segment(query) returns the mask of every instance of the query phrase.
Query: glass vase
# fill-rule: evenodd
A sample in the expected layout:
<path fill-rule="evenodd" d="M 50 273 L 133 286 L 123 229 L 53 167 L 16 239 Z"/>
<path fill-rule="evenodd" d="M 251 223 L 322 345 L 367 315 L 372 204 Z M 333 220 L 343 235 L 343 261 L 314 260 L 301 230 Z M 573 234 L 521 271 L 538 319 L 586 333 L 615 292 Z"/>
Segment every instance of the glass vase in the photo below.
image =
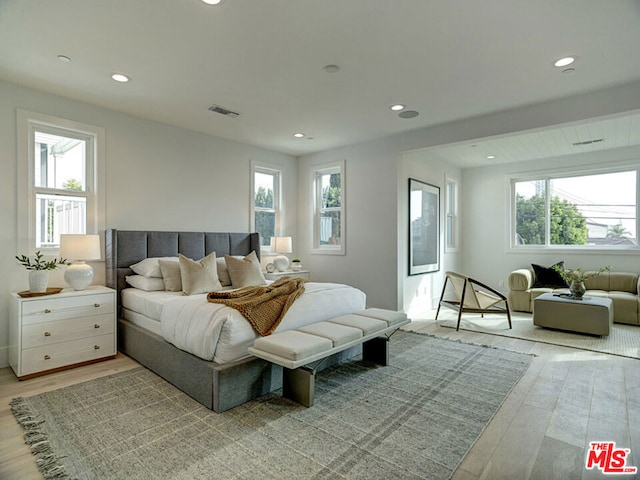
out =
<path fill-rule="evenodd" d="M 576 281 L 572 281 L 570 286 L 569 289 L 573 298 L 578 299 L 582 299 L 583 296 L 586 290 L 585 286 L 583 282 Z"/>

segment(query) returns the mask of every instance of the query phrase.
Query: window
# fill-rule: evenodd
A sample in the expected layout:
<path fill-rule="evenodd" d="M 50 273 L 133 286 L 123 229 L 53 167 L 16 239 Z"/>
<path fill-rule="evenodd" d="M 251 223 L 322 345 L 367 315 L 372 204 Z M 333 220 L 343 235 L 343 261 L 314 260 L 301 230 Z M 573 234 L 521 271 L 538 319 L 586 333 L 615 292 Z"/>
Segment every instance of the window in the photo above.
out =
<path fill-rule="evenodd" d="M 314 171 L 314 190 L 315 194 L 314 209 L 314 242 L 313 249 L 314 253 L 337 254 L 345 254 L 345 165 L 343 161 Z"/>
<path fill-rule="evenodd" d="M 261 249 L 267 250 L 270 246 L 271 238 L 280 233 L 281 202 L 280 197 L 280 179 L 281 175 L 278 170 L 253 165 L 252 186 L 253 197 L 252 208 L 252 231 L 260 233 L 261 245 Z"/>
<path fill-rule="evenodd" d="M 445 176 L 445 206 L 446 210 L 445 225 L 445 251 L 450 252 L 455 252 L 458 248 L 458 240 L 459 236 L 458 232 L 459 228 L 458 207 L 458 182 L 454 179 Z"/>
<path fill-rule="evenodd" d="M 638 170 L 627 170 L 574 176 L 551 176 L 512 181 L 513 207 L 514 217 L 513 246 L 560 246 L 617 248 L 626 247 L 637 247 L 637 226 Z"/>
<path fill-rule="evenodd" d="M 104 228 L 103 201 L 103 191 L 98 161 L 102 149 L 104 134 L 102 129 L 57 118 L 19 110 L 18 115 L 19 135 L 20 183 L 26 186 L 19 198 L 19 209 L 27 215 L 18 214 L 21 234 L 29 244 L 23 247 L 32 254 L 35 250 L 56 254 L 61 234 L 96 234 Z"/>

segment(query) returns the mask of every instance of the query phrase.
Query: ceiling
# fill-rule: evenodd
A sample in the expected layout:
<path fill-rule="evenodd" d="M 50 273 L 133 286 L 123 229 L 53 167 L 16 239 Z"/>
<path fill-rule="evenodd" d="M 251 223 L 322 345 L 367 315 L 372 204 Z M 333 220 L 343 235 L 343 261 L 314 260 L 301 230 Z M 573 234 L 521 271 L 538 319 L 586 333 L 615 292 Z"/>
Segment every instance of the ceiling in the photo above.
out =
<path fill-rule="evenodd" d="M 635 51 L 640 43 L 640 0 L 446 0 L 224 0 L 220 6 L 205 5 L 201 0 L 50 0 L 44 1 L 0 0 L 0 79 L 164 123 L 294 155 L 307 154 L 403 132 L 637 81 L 640 77 L 640 62 Z M 496 141 L 497 160 L 515 157 L 523 150 L 534 156 L 565 138 L 583 138 L 567 130 L 558 129 L 545 135 L 537 131 L 530 146 L 521 146 L 525 139 Z M 577 53 L 574 73 L 565 73 L 552 65 L 556 58 Z M 399 102 L 420 113 L 418 117 L 402 119 L 388 107 Z M 214 104 L 241 114 L 232 119 L 207 110 Z M 126 73 L 133 81 L 119 85 L 109 77 L 114 72 Z M 629 120 L 635 132 L 640 130 L 637 116 Z M 329 64 L 341 67 L 333 74 L 323 69 Z M 295 132 L 305 132 L 306 138 L 293 138 Z M 70 62 L 59 61 L 58 54 L 71 58 Z M 640 143 L 636 132 L 629 136 Z"/>
<path fill-rule="evenodd" d="M 436 157 L 443 161 L 464 168 L 469 168 L 557 157 L 582 153 L 614 149 L 640 145 L 640 113 L 596 119 L 586 122 L 547 128 L 472 141 L 432 148 L 429 152 L 431 158 Z"/>

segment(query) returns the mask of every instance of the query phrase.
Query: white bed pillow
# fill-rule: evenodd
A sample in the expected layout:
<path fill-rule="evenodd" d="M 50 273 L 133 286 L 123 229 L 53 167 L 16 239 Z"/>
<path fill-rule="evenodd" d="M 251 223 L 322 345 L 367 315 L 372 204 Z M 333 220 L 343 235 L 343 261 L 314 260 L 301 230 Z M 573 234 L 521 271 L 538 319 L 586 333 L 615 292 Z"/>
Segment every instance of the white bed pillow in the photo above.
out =
<path fill-rule="evenodd" d="M 180 266 L 179 261 L 160 259 L 159 264 L 163 279 L 166 291 L 177 292 L 182 291 L 182 284 Z"/>
<path fill-rule="evenodd" d="M 161 291 L 165 290 L 165 286 L 164 282 L 162 278 L 149 277 L 145 277 L 141 275 L 133 275 L 131 276 L 126 276 L 125 278 L 127 283 L 131 286 L 138 289 L 146 291 Z"/>
<path fill-rule="evenodd" d="M 260 263 L 255 252 L 253 250 L 251 253 L 243 258 L 239 259 L 225 254 L 225 259 L 232 283 L 234 288 L 239 288 L 249 286 L 267 285 L 267 283 L 261 269 Z"/>
<path fill-rule="evenodd" d="M 182 285 L 182 289 L 185 295 L 190 295 L 220 290 L 222 287 L 218 278 L 216 256 L 215 251 L 198 261 L 195 261 L 179 253 L 179 261 Z"/>
<path fill-rule="evenodd" d="M 159 265 L 159 260 L 170 260 L 178 262 L 178 257 L 150 257 L 143 260 L 129 267 L 137 274 L 149 278 L 161 278 L 162 274 Z"/>

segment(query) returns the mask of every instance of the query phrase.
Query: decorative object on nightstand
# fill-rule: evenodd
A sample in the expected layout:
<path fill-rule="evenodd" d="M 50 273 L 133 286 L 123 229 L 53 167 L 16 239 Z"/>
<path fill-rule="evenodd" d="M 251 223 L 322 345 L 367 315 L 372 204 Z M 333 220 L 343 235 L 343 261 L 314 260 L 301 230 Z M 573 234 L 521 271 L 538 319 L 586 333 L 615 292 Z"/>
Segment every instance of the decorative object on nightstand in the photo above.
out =
<path fill-rule="evenodd" d="M 302 265 L 300 260 L 296 258 L 291 261 L 291 267 L 292 271 L 298 271 L 302 270 Z"/>
<path fill-rule="evenodd" d="M 273 263 L 277 270 L 281 272 L 286 271 L 290 263 L 288 258 L 283 254 L 292 252 L 292 241 L 291 237 L 272 237 L 272 242 L 271 246 L 273 252 L 278 253 L 278 256 L 274 258 Z"/>
<path fill-rule="evenodd" d="M 94 362 L 115 356 L 116 352 L 116 291 L 103 286 L 92 286 L 82 291 L 75 291 L 68 289 L 56 295 L 23 298 L 17 293 L 12 294 L 10 306 L 9 333 L 9 363 L 18 378 L 23 379 L 60 369 Z"/>
<path fill-rule="evenodd" d="M 49 271 L 56 269 L 60 265 L 69 265 L 70 263 L 65 258 L 55 259 L 55 258 L 49 261 L 43 261 L 43 255 L 39 250 L 35 254 L 34 262 L 32 263 L 29 257 L 24 255 L 14 257 L 29 271 L 29 292 L 34 293 L 47 293 L 48 282 L 49 278 Z"/>
<path fill-rule="evenodd" d="M 276 280 L 281 278 L 285 276 L 297 277 L 298 278 L 303 278 L 310 281 L 310 270 L 303 270 L 297 271 L 289 270 L 282 272 L 276 271 L 272 273 L 265 273 L 264 275 L 266 280 Z"/>
<path fill-rule="evenodd" d="M 93 280 L 94 276 L 94 271 L 91 265 L 84 262 L 87 260 L 98 260 L 101 258 L 100 241 L 99 235 L 64 234 L 60 236 L 60 251 L 61 255 L 75 260 L 67 269 L 64 276 L 66 282 L 75 290 L 79 291 L 83 290 L 89 286 Z"/>
<path fill-rule="evenodd" d="M 273 263 L 268 263 L 265 268 L 265 269 L 267 273 L 271 273 L 275 272 L 276 268 Z"/>

